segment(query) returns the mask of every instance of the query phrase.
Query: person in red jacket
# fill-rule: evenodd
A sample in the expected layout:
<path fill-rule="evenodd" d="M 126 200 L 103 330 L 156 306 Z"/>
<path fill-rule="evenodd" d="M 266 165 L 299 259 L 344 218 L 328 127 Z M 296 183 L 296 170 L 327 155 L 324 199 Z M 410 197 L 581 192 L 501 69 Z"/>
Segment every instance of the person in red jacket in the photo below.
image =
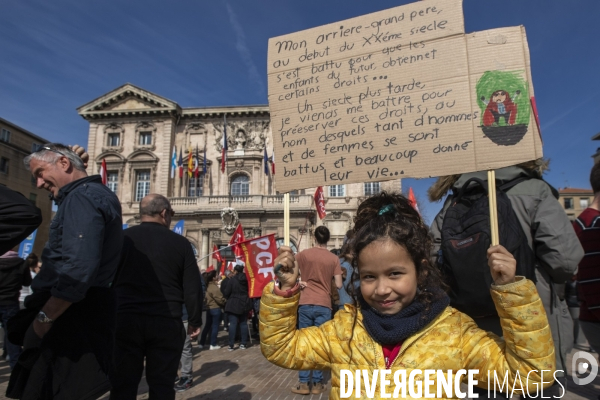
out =
<path fill-rule="evenodd" d="M 591 170 L 590 181 L 595 196 L 589 207 L 584 210 L 574 222 L 574 229 L 585 251 L 585 255 L 579 264 L 577 275 L 577 284 L 580 302 L 580 312 L 579 319 L 581 328 L 590 345 L 595 352 L 600 353 L 600 164 L 596 163 Z"/>

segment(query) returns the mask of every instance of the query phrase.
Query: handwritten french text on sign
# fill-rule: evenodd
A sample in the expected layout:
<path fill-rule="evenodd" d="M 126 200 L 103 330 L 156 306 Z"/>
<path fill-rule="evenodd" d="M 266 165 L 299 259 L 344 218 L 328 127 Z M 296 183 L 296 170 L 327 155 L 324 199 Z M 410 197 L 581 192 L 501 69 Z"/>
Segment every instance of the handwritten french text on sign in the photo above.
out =
<path fill-rule="evenodd" d="M 270 234 L 265 236 L 245 241 L 237 245 L 241 248 L 244 255 L 245 270 L 249 285 L 248 289 L 250 298 L 261 297 L 265 286 L 274 279 L 273 270 L 273 263 L 278 253 L 274 234 Z"/>
<path fill-rule="evenodd" d="M 395 179 L 406 177 L 427 177 L 497 168 L 542 157 L 541 140 L 531 112 L 530 102 L 533 97 L 527 41 L 522 27 L 504 28 L 465 35 L 461 0 L 427 0 L 292 34 L 270 39 L 268 61 L 269 97 L 275 152 L 282 171 L 277 175 L 277 189 L 283 192 L 309 187 Z"/>

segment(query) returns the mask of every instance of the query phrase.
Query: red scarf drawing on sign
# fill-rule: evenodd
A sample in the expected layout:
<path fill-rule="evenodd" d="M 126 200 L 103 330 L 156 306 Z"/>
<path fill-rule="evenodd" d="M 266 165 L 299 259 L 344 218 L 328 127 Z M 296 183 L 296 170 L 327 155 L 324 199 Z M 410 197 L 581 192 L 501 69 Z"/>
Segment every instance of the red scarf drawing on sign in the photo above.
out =
<path fill-rule="evenodd" d="M 324 197 L 323 190 L 322 186 L 318 186 L 316 190 L 314 195 L 314 199 L 318 215 L 321 220 L 325 218 L 326 214 Z"/>
<path fill-rule="evenodd" d="M 248 292 L 250 298 L 261 297 L 264 287 L 275 278 L 273 271 L 273 264 L 278 253 L 274 233 L 257 238 L 251 239 L 239 244 L 244 256 L 245 268 L 245 272 L 249 283 Z"/>

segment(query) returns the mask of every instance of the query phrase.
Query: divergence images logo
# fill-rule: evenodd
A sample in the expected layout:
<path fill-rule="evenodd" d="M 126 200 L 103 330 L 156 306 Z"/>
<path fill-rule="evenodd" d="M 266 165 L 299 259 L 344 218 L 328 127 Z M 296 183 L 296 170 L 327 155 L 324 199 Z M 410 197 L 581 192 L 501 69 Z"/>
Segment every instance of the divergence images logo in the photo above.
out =
<path fill-rule="evenodd" d="M 595 358 L 591 354 L 581 351 L 577 351 L 573 356 L 572 362 L 573 380 L 575 384 L 580 385 L 586 385 L 590 383 L 595 379 L 598 374 L 598 364 Z M 583 378 L 579 378 L 576 374 L 582 375 L 587 372 L 591 365 L 591 372 L 588 377 Z M 585 361 L 580 360 L 584 359 Z"/>

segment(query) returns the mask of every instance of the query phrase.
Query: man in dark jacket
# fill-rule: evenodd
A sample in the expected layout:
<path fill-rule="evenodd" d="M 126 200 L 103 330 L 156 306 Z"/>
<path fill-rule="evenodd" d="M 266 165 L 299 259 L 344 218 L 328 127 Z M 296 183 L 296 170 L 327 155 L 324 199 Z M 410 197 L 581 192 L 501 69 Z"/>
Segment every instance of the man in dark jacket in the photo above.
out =
<path fill-rule="evenodd" d="M 0 185 L 0 254 L 4 254 L 22 241 L 38 227 L 42 221 L 42 217 L 40 209 L 33 205 L 31 201 L 24 197 L 22 194 Z"/>
<path fill-rule="evenodd" d="M 247 323 L 247 319 L 251 306 L 248 295 L 248 282 L 242 265 L 235 265 L 233 274 L 223 288 L 220 289 L 227 300 L 225 307 L 225 311 L 228 315 L 229 321 L 229 351 L 234 350 L 234 345 L 237 327 L 239 325 L 241 333 L 241 343 L 239 348 L 243 350 L 247 348 L 248 337 L 249 333 Z"/>
<path fill-rule="evenodd" d="M 125 230 L 125 238 L 120 266 L 120 272 L 115 285 L 118 304 L 115 361 L 116 372 L 112 379 L 111 399 L 135 399 L 144 368 L 144 357 L 150 399 L 175 399 L 174 384 L 186 334 L 182 320 L 182 307 L 184 303 L 188 313 L 188 333 L 192 339 L 199 335 L 202 322 L 203 293 L 200 274 L 190 241 L 169 229 L 174 213 L 167 199 L 159 194 L 151 194 L 142 199 L 140 206 L 141 224 Z"/>
<path fill-rule="evenodd" d="M 23 342 L 24 350 L 12 374 L 7 393 L 8 397 L 25 398 L 83 399 L 97 397 L 110 389 L 108 374 L 110 374 L 114 332 L 115 308 L 114 296 L 110 287 L 115 276 L 123 240 L 120 202 L 114 193 L 103 184 L 99 175 L 87 176 L 83 159 L 69 147 L 51 143 L 43 146 L 23 160 L 36 180 L 38 187 L 49 191 L 59 208 L 50 226 L 49 240 L 41 255 L 43 267 L 30 286 L 34 293 L 25 299 L 25 308 L 9 324 L 9 339 L 12 333 Z M 23 325 L 27 326 L 23 337 Z"/>
<path fill-rule="evenodd" d="M 6 327 L 9 319 L 15 315 L 20 310 L 19 298 L 19 294 L 22 287 L 31 285 L 31 276 L 28 267 L 24 260 L 19 257 L 17 252 L 13 251 L 9 251 L 0 257 L 0 317 L 3 327 Z M 13 369 L 16 364 L 21 353 L 21 346 L 11 343 L 7 338 L 6 329 L 4 329 L 4 343 L 6 343 L 8 354 L 10 358 L 10 368 Z"/>

